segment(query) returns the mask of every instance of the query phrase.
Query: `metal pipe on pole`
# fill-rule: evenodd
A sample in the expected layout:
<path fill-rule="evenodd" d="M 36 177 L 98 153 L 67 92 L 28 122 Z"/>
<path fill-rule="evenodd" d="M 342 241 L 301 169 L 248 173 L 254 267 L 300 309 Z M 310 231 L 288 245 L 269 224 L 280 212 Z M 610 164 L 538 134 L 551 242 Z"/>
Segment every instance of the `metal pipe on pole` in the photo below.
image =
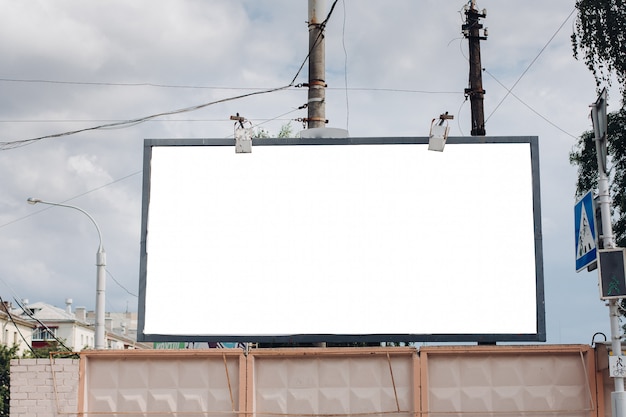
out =
<path fill-rule="evenodd" d="M 97 231 L 99 240 L 99 244 L 96 256 L 96 265 L 97 269 L 96 284 L 95 328 L 94 345 L 95 349 L 105 349 L 105 297 L 106 275 L 106 255 L 103 244 L 102 233 L 95 219 L 86 211 L 76 206 L 45 201 L 33 198 L 28 198 L 27 202 L 32 205 L 39 203 L 52 206 L 63 207 L 73 209 L 82 213 L 88 217 L 95 227 Z"/>
<path fill-rule="evenodd" d="M 326 123 L 325 108 L 325 90 L 326 86 L 325 77 L 325 62 L 324 15 L 326 8 L 326 0 L 308 0 L 308 7 L 309 49 L 309 70 L 307 110 L 308 108 L 307 126 L 309 129 L 314 128 L 324 128 Z"/>

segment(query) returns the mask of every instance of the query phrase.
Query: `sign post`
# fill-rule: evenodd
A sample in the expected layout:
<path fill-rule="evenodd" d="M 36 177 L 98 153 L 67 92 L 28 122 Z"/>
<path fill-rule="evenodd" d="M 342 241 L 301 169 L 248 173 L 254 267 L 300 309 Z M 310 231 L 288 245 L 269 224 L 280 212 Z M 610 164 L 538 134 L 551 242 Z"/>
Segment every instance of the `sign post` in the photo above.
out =
<path fill-rule="evenodd" d="M 601 213 L 603 234 L 602 239 L 604 250 L 616 249 L 612 230 L 610 204 L 609 181 L 607 171 L 607 131 L 608 127 L 607 114 L 607 94 L 605 88 L 600 94 L 596 102 L 591 105 L 591 116 L 594 128 L 598 166 L 598 196 Z M 617 299 L 609 298 L 609 310 L 611 334 L 611 348 L 614 356 L 622 357 L 621 336 Z M 614 378 L 615 388 L 611 395 L 613 417 L 624 417 L 626 413 L 626 393 L 624 389 L 624 376 L 617 374 Z M 602 264 L 598 269 L 602 283 Z M 601 258 L 599 264 L 603 263 Z"/>

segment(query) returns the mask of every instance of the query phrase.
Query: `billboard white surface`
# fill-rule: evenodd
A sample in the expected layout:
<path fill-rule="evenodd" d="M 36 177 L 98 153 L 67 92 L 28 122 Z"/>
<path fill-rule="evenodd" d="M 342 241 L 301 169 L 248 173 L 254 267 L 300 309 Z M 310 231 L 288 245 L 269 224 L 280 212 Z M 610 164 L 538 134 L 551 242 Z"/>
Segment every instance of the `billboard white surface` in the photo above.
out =
<path fill-rule="evenodd" d="M 426 139 L 400 140 L 389 139 L 328 141 L 300 140 L 254 142 L 252 154 L 235 154 L 233 141 L 146 141 L 141 282 L 140 287 L 140 339 L 145 340 L 283 341 L 416 340 L 540 340 L 545 337 L 543 303 L 536 138 L 468 143 L 451 138 L 443 153 L 427 151 Z"/>

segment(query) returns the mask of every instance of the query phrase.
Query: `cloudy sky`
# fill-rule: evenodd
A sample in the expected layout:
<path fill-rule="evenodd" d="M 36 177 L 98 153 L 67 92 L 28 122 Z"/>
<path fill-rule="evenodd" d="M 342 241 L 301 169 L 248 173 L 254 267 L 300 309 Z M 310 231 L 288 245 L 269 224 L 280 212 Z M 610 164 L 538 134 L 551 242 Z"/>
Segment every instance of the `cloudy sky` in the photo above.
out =
<path fill-rule="evenodd" d="M 80 1 L 76 0 L 32 1 L 0 0 L 3 12 L 0 18 L 0 178 L 0 295 L 6 300 L 45 301 L 63 308 L 66 298 L 72 298 L 75 306 L 94 307 L 97 235 L 92 224 L 80 213 L 66 209 L 27 205 L 28 196 L 78 206 L 89 212 L 100 224 L 107 254 L 107 311 L 137 311 L 140 239 L 143 139 L 148 138 L 225 138 L 234 134 L 229 116 L 238 112 L 258 127 L 275 134 L 288 122 L 297 133 L 307 112 L 298 108 L 307 101 L 307 90 L 295 87 L 203 107 L 199 110 L 158 117 L 142 123 L 98 129 L 90 128 L 146 117 L 291 84 L 308 52 L 307 0 L 276 0 Z M 487 8 L 488 40 L 481 44 L 484 73 L 486 128 L 488 136 L 539 136 L 547 334 L 550 343 L 590 343 L 594 332 L 609 334 L 609 310 L 599 298 L 596 273 L 575 273 L 573 212 L 576 173 L 567 160 L 577 136 L 591 128 L 588 105 L 596 100 L 595 81 L 582 62 L 573 59 L 569 39 L 574 23 L 574 0 L 531 1 L 481 0 L 477 8 Z M 351 136 L 427 136 L 431 119 L 446 111 L 454 115 L 450 136 L 468 136 L 470 106 L 463 93 L 468 84 L 467 42 L 461 34 L 464 1 L 416 0 L 339 0 L 329 22 L 326 39 L 327 100 L 326 113 L 330 126 L 349 130 Z M 175 299 L 163 308 L 184 309 L 185 300 Z M 81 133 L 37 140 L 28 140 L 85 129 Z M 307 82 L 306 65 L 293 84 Z M 616 110 L 619 98 L 616 91 L 608 100 Z"/>

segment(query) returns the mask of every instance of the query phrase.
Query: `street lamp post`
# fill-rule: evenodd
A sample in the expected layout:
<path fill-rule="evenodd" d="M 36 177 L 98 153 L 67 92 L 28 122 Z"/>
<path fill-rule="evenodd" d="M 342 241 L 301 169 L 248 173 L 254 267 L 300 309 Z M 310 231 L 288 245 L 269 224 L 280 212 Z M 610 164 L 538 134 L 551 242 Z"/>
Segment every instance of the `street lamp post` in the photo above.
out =
<path fill-rule="evenodd" d="M 95 317 L 95 349 L 105 349 L 105 299 L 106 269 L 106 256 L 102 239 L 102 234 L 98 225 L 94 218 L 86 211 L 78 207 L 66 204 L 49 202 L 33 198 L 28 198 L 27 202 L 32 205 L 39 203 L 54 206 L 70 208 L 78 211 L 84 214 L 89 218 L 96 228 L 99 239 L 99 246 L 96 255 L 97 279 Z"/>

